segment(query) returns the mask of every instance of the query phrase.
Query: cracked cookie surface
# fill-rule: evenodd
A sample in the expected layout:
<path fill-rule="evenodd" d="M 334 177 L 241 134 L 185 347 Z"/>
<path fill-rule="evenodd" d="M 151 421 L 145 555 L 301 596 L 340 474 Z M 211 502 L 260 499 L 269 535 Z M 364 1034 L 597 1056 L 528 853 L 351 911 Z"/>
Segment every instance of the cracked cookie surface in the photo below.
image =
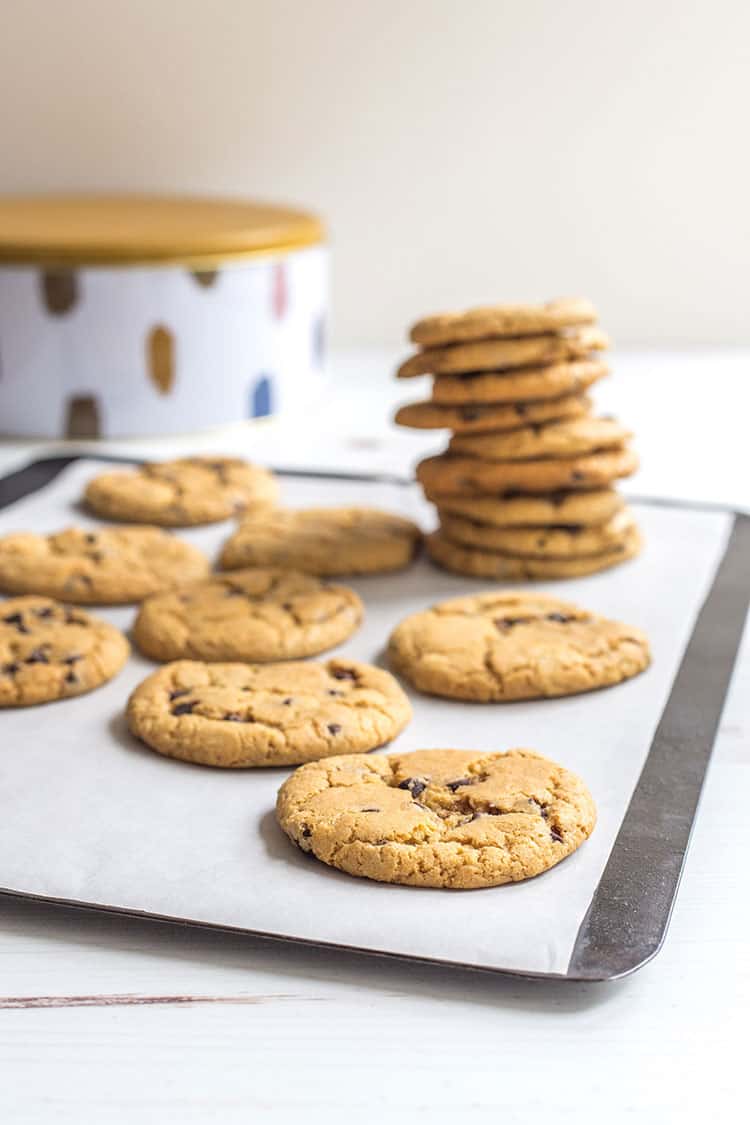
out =
<path fill-rule="evenodd" d="M 198 456 L 162 462 L 147 463 L 135 469 L 114 471 L 98 475 L 86 486 L 85 501 L 94 512 L 108 519 L 173 527 L 191 526 L 220 521 L 249 510 L 271 507 L 278 499 L 278 485 L 271 472 L 238 458 Z"/>
<path fill-rule="evenodd" d="M 492 551 L 457 543 L 449 539 L 440 528 L 425 538 L 426 551 L 433 562 L 454 573 L 476 577 L 501 580 L 561 579 L 583 576 L 596 573 L 614 566 L 638 555 L 643 544 L 638 527 L 631 527 L 624 535 L 621 541 L 596 554 L 538 558 L 513 554 L 496 550 Z"/>
<path fill-rule="evenodd" d="M 610 372 L 606 363 L 594 360 L 582 360 L 577 362 L 563 363 L 504 371 L 478 372 L 441 376 L 434 379 L 431 402 L 438 405 L 461 405 L 504 404 L 552 399 L 579 394 Z"/>
<path fill-rule="evenodd" d="M 569 855 L 592 833 L 596 819 L 595 803 L 583 782 L 573 773 L 530 750 L 515 749 L 502 753 L 455 750 L 422 750 L 401 754 L 333 758 L 302 766 L 280 787 L 276 814 L 281 827 L 296 845 L 325 863 L 353 875 L 384 882 L 429 887 L 463 889 L 489 887 L 538 875 Z"/>
<path fill-rule="evenodd" d="M 113 677 L 124 666 L 129 654 L 129 643 L 118 629 L 78 608 L 62 604 L 49 598 L 29 596 L 0 601 L 0 707 L 20 707 L 68 698 L 93 690 Z"/>
<path fill-rule="evenodd" d="M 131 695 L 126 711 L 130 731 L 159 753 L 190 762 L 230 768 L 297 764 L 333 755 L 368 752 L 392 740 L 411 719 L 411 707 L 406 696 L 392 674 L 367 664 L 342 659 L 319 663 L 290 662 L 264 665 L 178 661 L 164 666 L 141 683 Z"/>
<path fill-rule="evenodd" d="M 74 527 L 49 535 L 26 532 L 11 533 L 0 538 L 0 589 L 7 593 L 47 595 L 78 604 L 120 604 L 140 601 L 149 594 L 204 577 L 209 571 L 209 560 L 194 547 L 158 528 L 133 526 L 92 531 Z"/>
<path fill-rule="evenodd" d="M 444 375 L 469 372 L 505 370 L 530 366 L 538 366 L 582 358 L 593 352 L 609 348 L 609 336 L 596 326 L 583 326 L 555 334 L 509 339 L 487 339 L 424 349 L 414 354 L 401 364 L 396 373 L 398 378 L 409 378 L 425 374 Z"/>
<path fill-rule="evenodd" d="M 140 650 L 153 659 L 160 661 L 195 659 L 211 661 L 273 661 L 297 659 L 325 651 L 346 640 L 360 626 L 364 610 L 357 593 L 344 586 L 326 584 L 314 576 L 279 569 L 247 569 L 214 576 L 200 583 L 150 597 L 141 605 L 134 627 L 134 638 Z"/>
<path fill-rule="evenodd" d="M 548 333 L 575 326 L 595 323 L 598 314 L 592 303 L 584 298 L 560 298 L 540 305 L 522 304 L 505 304 L 472 308 L 462 311 L 431 315 L 416 322 L 410 330 L 410 339 L 419 345 L 428 346 L 493 337 L 522 336 Z"/>
<path fill-rule="evenodd" d="M 614 685 L 643 671 L 650 662 L 649 644 L 644 632 L 551 597 L 500 590 L 446 601 L 404 619 L 392 633 L 387 647 L 391 665 L 420 691 L 449 698 L 480 701 L 506 701 L 570 695 Z"/>
<path fill-rule="evenodd" d="M 292 568 L 310 574 L 325 576 L 376 573 L 403 569 L 412 562 L 422 535 L 413 521 L 394 514 L 370 508 L 339 508 L 279 509 L 244 520 L 223 547 L 219 565 L 227 570 L 250 566 Z"/>

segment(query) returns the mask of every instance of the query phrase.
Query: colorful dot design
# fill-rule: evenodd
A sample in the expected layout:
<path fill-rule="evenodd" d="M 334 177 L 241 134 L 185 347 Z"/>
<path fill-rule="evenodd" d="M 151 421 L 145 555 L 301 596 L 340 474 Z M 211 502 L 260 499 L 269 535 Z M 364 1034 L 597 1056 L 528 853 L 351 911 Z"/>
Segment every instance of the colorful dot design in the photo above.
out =
<path fill-rule="evenodd" d="M 147 337 L 146 346 L 147 369 L 149 378 L 159 394 L 168 395 L 172 390 L 175 380 L 175 342 L 172 333 L 164 325 L 157 325 L 152 328 Z"/>
<path fill-rule="evenodd" d="M 274 412 L 273 394 L 273 379 L 268 375 L 263 374 L 259 377 L 251 388 L 249 417 L 258 418 L 268 416 Z"/>
<path fill-rule="evenodd" d="M 78 277 L 74 271 L 68 270 L 43 271 L 40 276 L 41 291 L 44 305 L 48 313 L 53 316 L 62 316 L 70 312 L 78 302 L 80 297 Z"/>

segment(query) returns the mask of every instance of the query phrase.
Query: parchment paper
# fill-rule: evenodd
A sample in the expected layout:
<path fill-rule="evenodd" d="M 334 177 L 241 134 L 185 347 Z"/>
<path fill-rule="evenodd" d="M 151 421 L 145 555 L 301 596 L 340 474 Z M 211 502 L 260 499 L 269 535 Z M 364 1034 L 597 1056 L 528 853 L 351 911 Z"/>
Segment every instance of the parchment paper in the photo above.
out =
<path fill-rule="evenodd" d="M 598 805 L 599 821 L 592 838 L 560 866 L 529 882 L 467 893 L 383 886 L 336 872 L 295 849 L 277 826 L 273 813 L 275 794 L 289 770 L 222 771 L 165 760 L 127 734 L 122 712 L 129 690 L 155 666 L 136 654 L 116 680 L 89 695 L 40 707 L 0 712 L 0 885 L 2 889 L 370 949 L 518 971 L 564 974 L 579 928 L 608 857 L 694 623 L 722 554 L 731 520 L 723 513 L 643 506 L 635 509 L 648 544 L 641 558 L 598 576 L 535 586 L 645 629 L 653 642 L 654 664 L 645 674 L 612 689 L 560 700 L 503 705 L 465 704 L 412 695 L 414 721 L 389 749 L 444 747 L 499 750 L 521 745 L 533 748 L 583 775 Z M 363 629 L 337 652 L 378 662 L 390 630 L 402 617 L 440 599 L 486 588 L 492 584 L 444 574 L 422 560 L 405 573 L 350 581 L 364 599 L 368 615 Z M 84 482 L 103 466 L 88 460 L 69 467 L 48 487 L 0 513 L 0 534 L 17 529 L 56 530 L 72 523 L 99 525 L 76 507 Z M 283 481 L 284 501 L 292 505 L 366 503 L 417 516 L 427 528 L 434 518 L 414 487 L 294 478 Z M 179 533 L 213 555 L 232 527 L 226 524 Z M 94 610 L 127 631 L 135 614 L 133 608 Z"/>

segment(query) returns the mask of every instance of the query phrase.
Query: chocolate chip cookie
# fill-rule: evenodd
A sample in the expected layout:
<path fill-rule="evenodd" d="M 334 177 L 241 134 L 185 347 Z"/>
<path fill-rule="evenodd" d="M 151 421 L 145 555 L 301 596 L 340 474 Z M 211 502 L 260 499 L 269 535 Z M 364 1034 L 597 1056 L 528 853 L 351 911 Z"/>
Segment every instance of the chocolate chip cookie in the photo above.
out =
<path fill-rule="evenodd" d="M 323 664 L 296 662 L 261 665 L 183 661 L 168 664 L 144 680 L 131 695 L 127 709 L 128 726 L 135 735 L 161 754 L 191 762 L 221 767 L 285 766 L 340 754 L 361 754 L 389 742 L 405 727 L 411 716 L 410 703 L 390 673 L 369 665 L 342 659 Z"/>
<path fill-rule="evenodd" d="M 279 509 L 244 520 L 224 546 L 220 558 L 220 567 L 228 570 L 248 566 L 264 566 L 296 569 L 306 573 L 324 576 L 377 573 L 403 569 L 413 560 L 421 538 L 419 530 L 413 522 L 405 518 L 375 509 L 348 507 L 350 508 Z"/>
<path fill-rule="evenodd" d="M 562 491 L 544 494 L 504 494 L 476 496 L 440 496 L 425 486 L 425 495 L 438 503 L 440 515 L 450 514 L 497 527 L 582 526 L 600 525 L 606 522 L 625 505 L 623 498 L 613 489 L 574 491 Z"/>
<path fill-rule="evenodd" d="M 0 603 L 0 707 L 19 707 L 63 699 L 93 690 L 116 675 L 125 663 L 129 654 L 129 643 L 118 629 L 81 610 L 44 597 L 17 597 Z"/>
<path fill-rule="evenodd" d="M 422 346 L 430 346 L 495 337 L 513 337 L 542 335 L 577 326 L 591 324 L 597 320 L 597 312 L 591 302 L 583 298 L 561 298 L 540 305 L 524 304 L 511 304 L 479 307 L 462 311 L 429 316 L 416 322 L 410 330 L 410 340 Z"/>
<path fill-rule="evenodd" d="M 190 586 L 149 597 L 142 603 L 134 627 L 135 642 L 144 654 L 158 661 L 193 659 L 209 661 L 273 661 L 297 659 L 322 652 L 343 642 L 358 628 L 363 616 L 363 606 L 355 592 L 344 586 L 326 584 L 316 577 L 297 572 L 274 569 L 247 569 L 216 576 Z"/>
<path fill-rule="evenodd" d="M 651 661 L 646 634 L 635 628 L 597 615 L 556 598 L 500 590 L 453 599 L 406 618 L 393 631 L 387 648 L 392 666 L 423 693 L 461 700 L 506 701 L 571 695 L 617 684 L 643 671 Z"/>
<path fill-rule="evenodd" d="M 515 492 L 546 493 L 553 491 L 597 488 L 610 484 L 616 479 L 632 475 L 638 467 L 638 457 L 631 448 L 624 447 L 596 451 L 569 457 L 544 458 L 522 461 L 493 461 L 470 457 L 441 454 L 423 460 L 417 465 L 416 477 L 430 494 L 437 497 L 456 495 L 465 496 Z"/>
<path fill-rule="evenodd" d="M 528 424 L 579 417 L 589 414 L 592 399 L 582 394 L 571 394 L 555 399 L 542 399 L 535 401 L 500 404 L 458 405 L 442 405 L 429 401 L 411 403 L 398 408 L 394 418 L 395 424 L 416 429 L 449 429 L 458 434 L 471 434 L 489 431 L 512 431 Z"/>
<path fill-rule="evenodd" d="M 198 525 L 220 521 L 244 512 L 272 507 L 278 499 L 278 484 L 269 471 L 237 458 L 210 456 L 196 456 L 157 463 L 147 463 L 137 468 L 103 473 L 91 480 L 85 491 L 85 501 L 94 512 L 107 519 L 172 527 Z"/>
<path fill-rule="evenodd" d="M 498 551 L 530 558 L 572 558 L 595 555 L 623 545 L 636 524 L 630 508 L 619 509 L 606 523 L 590 526 L 499 527 L 443 512 L 440 516 L 441 533 L 452 542 L 487 551 Z"/>
<path fill-rule="evenodd" d="M 582 554 L 558 557 L 532 557 L 468 546 L 454 542 L 440 529 L 427 536 L 424 542 L 428 555 L 439 566 L 454 573 L 475 577 L 503 580 L 547 580 L 579 577 L 603 571 L 638 555 L 642 548 L 642 539 L 637 527 L 632 527 L 626 532 L 621 541 L 602 551 L 589 555 Z"/>
<path fill-rule="evenodd" d="M 515 749 L 503 753 L 457 750 L 420 750 L 402 755 L 338 757 L 303 765 L 280 787 L 276 815 L 283 830 L 297 846 L 325 863 L 350 874 L 384 882 L 426 887 L 461 889 L 488 887 L 533 877 L 549 869 L 583 843 L 595 828 L 596 812 L 592 796 L 578 776 L 530 750 Z"/>
<path fill-rule="evenodd" d="M 472 456 L 485 459 L 502 461 L 531 460 L 539 458 L 568 457 L 621 446 L 632 437 L 632 433 L 613 418 L 587 416 L 573 419 L 531 424 L 507 433 L 463 434 L 454 435 L 449 444 L 449 452 L 458 456 Z"/>
<path fill-rule="evenodd" d="M 521 368 L 512 371 L 472 372 L 455 375 L 443 375 L 433 380 L 432 402 L 442 406 L 497 404 L 553 399 L 582 392 L 610 372 L 606 363 L 594 360 L 582 360 L 577 362 L 559 363 L 544 366 Z"/>
<path fill-rule="evenodd" d="M 7 593 L 35 594 L 46 595 L 79 604 L 120 604 L 140 601 L 149 594 L 204 577 L 209 571 L 209 562 L 199 550 L 158 528 L 133 526 L 121 528 L 106 528 L 95 532 L 73 527 L 55 534 L 45 535 L 28 532 L 11 533 L 0 538 L 0 590 Z"/>
<path fill-rule="evenodd" d="M 398 378 L 409 378 L 425 374 L 442 375 L 469 372 L 492 371 L 542 365 L 583 358 L 593 352 L 608 348 L 611 342 L 605 332 L 593 325 L 569 329 L 554 335 L 542 335 L 511 339 L 486 339 L 464 343 L 428 348 L 416 353 L 401 364 L 396 373 Z"/>

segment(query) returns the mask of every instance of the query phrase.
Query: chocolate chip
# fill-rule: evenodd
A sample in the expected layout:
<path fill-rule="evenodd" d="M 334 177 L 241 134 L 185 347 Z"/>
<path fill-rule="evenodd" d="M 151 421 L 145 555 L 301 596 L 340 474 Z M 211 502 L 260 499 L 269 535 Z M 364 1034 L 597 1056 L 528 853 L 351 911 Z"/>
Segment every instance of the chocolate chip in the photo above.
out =
<path fill-rule="evenodd" d="M 65 683 L 71 685 L 77 684 L 79 682 L 75 672 L 70 670 L 65 677 Z"/>
<path fill-rule="evenodd" d="M 358 677 L 356 673 L 353 670 L 344 668 L 334 668 L 331 672 L 332 677 L 338 680 L 349 680 L 356 681 Z"/>
<path fill-rule="evenodd" d="M 581 481 L 586 479 L 586 475 L 583 471 L 577 470 L 573 470 L 571 474 L 571 480 Z"/>
<path fill-rule="evenodd" d="M 24 663 L 29 664 L 36 664 L 38 663 L 49 664 L 49 658 L 46 652 L 43 648 L 37 648 L 25 659 Z"/>
<path fill-rule="evenodd" d="M 527 412 L 528 408 L 526 404 L 522 403 L 515 403 L 515 411 L 518 416 L 524 416 Z"/>
<path fill-rule="evenodd" d="M 46 607 L 35 610 L 35 615 L 39 618 L 49 618 L 53 616 L 54 610 L 50 607 Z"/>
<path fill-rule="evenodd" d="M 85 541 L 90 544 L 93 544 L 97 542 L 97 535 L 90 533 L 85 536 Z"/>
<path fill-rule="evenodd" d="M 179 689 L 173 691 L 169 693 L 169 699 L 171 702 L 190 693 L 190 689 Z"/>
<path fill-rule="evenodd" d="M 191 713 L 196 705 L 195 701 L 184 702 L 172 708 L 171 714 L 174 716 L 178 716 Z"/>
<path fill-rule="evenodd" d="M 291 705 L 293 701 L 293 697 L 287 697 L 282 701 L 283 705 Z"/>
<path fill-rule="evenodd" d="M 74 624 L 85 625 L 89 624 L 88 620 L 72 609 L 66 607 L 65 614 L 65 624 Z"/>
<path fill-rule="evenodd" d="M 80 654 L 72 654 L 62 659 L 62 663 L 66 665 L 72 665 L 77 662 L 83 659 L 83 656 Z"/>
<path fill-rule="evenodd" d="M 301 833 L 302 837 L 307 838 L 311 837 L 312 831 L 308 826 L 304 826 Z"/>
<path fill-rule="evenodd" d="M 96 563 L 101 563 L 104 557 L 101 552 L 95 551 L 90 554 L 90 559 Z"/>
<path fill-rule="evenodd" d="M 341 697 L 344 693 L 335 689 L 328 689 L 327 694 L 334 697 Z"/>
<path fill-rule="evenodd" d="M 426 788 L 428 783 L 416 778 L 408 778 L 398 784 L 398 788 L 402 789 L 409 790 L 413 798 L 418 798 Z"/>
<path fill-rule="evenodd" d="M 575 620 L 575 615 L 565 615 L 567 614 L 553 612 L 546 615 L 545 620 L 565 624 Z"/>
<path fill-rule="evenodd" d="M 465 421 L 471 421 L 476 420 L 481 417 L 481 412 L 477 408 L 467 407 L 463 407 L 460 412 L 461 418 Z"/>
<path fill-rule="evenodd" d="M 502 632 L 508 632 L 515 626 L 521 624 L 526 624 L 530 623 L 531 619 L 526 617 L 507 617 L 503 618 L 499 618 L 494 621 L 495 626 Z"/>
<path fill-rule="evenodd" d="M 478 779 L 470 776 L 469 778 L 465 778 L 446 783 L 447 788 L 454 792 L 460 787 L 474 785 Z"/>
<path fill-rule="evenodd" d="M 375 813 L 381 811 L 379 807 L 365 807 L 360 810 L 361 812 L 366 813 Z"/>
<path fill-rule="evenodd" d="M 562 842 L 563 838 L 562 834 L 558 828 L 553 825 L 550 829 L 550 836 L 554 842 Z"/>
<path fill-rule="evenodd" d="M 331 735 L 335 735 L 341 732 L 342 728 L 340 724 L 335 723 L 331 723 L 327 725 L 327 729 Z"/>
<path fill-rule="evenodd" d="M 20 669 L 20 665 L 16 662 L 12 662 L 3 665 L 1 670 L 3 674 L 11 676 L 15 675 Z"/>
<path fill-rule="evenodd" d="M 241 715 L 237 713 L 228 713 L 223 716 L 224 721 L 241 722 L 251 721 L 253 720 L 246 719 Z"/>
<path fill-rule="evenodd" d="M 24 634 L 29 634 L 29 629 L 24 624 L 22 616 L 20 613 L 15 613 L 2 618 L 3 622 L 15 626 L 18 632 Z"/>

